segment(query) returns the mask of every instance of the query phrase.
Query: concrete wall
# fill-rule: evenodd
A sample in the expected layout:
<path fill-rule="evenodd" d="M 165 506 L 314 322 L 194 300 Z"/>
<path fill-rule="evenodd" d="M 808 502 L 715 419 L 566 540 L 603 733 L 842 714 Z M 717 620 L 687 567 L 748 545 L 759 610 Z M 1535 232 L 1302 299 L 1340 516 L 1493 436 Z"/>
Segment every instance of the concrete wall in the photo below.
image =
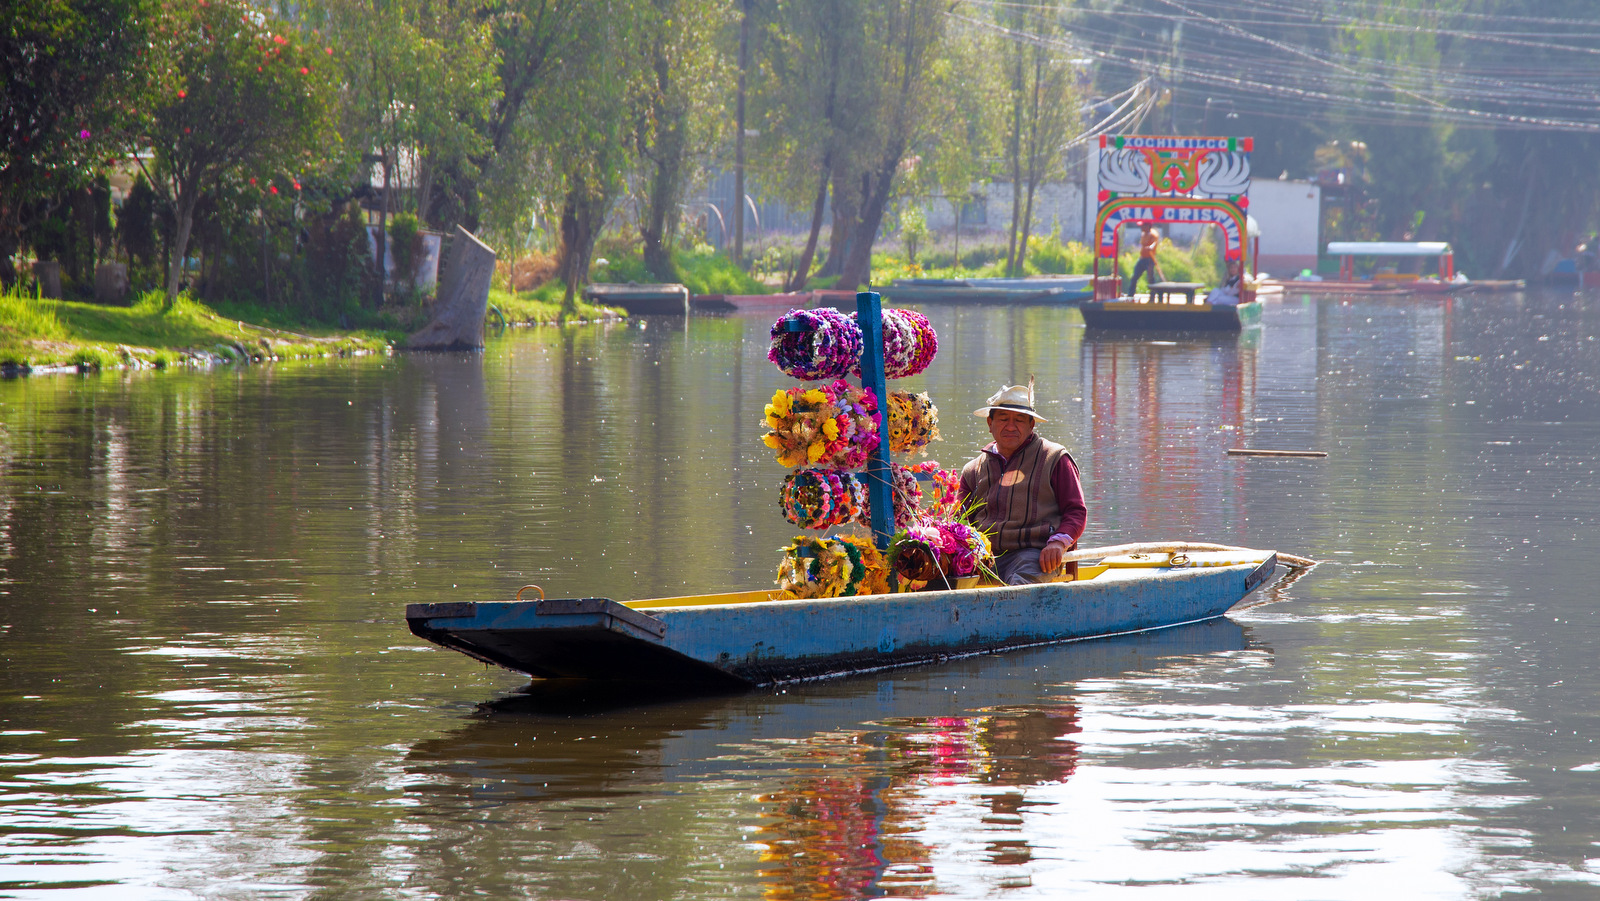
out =
<path fill-rule="evenodd" d="M 1253 179 L 1250 188 L 1250 215 L 1259 223 L 1260 233 L 1258 269 L 1276 276 L 1290 277 L 1304 269 L 1315 269 L 1320 248 L 1320 215 L 1321 205 L 1320 186 L 1306 181 L 1268 179 Z"/>
<path fill-rule="evenodd" d="M 1083 184 L 1077 180 L 1042 184 L 1035 193 L 1032 234 L 1038 237 L 1059 228 L 1064 240 L 1084 241 L 1085 232 Z M 730 242 L 734 226 L 733 173 L 714 171 L 703 189 L 688 196 L 683 205 L 686 216 L 701 223 L 709 244 L 719 248 Z M 748 203 L 744 207 L 746 248 L 771 235 L 802 236 L 810 226 L 810 209 L 796 210 L 777 199 L 758 197 L 758 188 L 753 180 L 746 180 L 754 211 Z M 962 241 L 1003 238 L 1009 231 L 1012 212 L 1012 186 L 1008 181 L 989 184 L 984 194 L 969 207 L 961 226 Z M 954 233 L 957 211 L 954 204 L 940 196 L 923 200 L 923 210 L 929 230 L 943 240 Z M 831 209 L 825 207 L 822 241 L 825 247 L 832 223 Z M 892 238 L 893 232 L 885 231 L 878 241 Z"/>
<path fill-rule="evenodd" d="M 1051 233 L 1058 227 L 1064 240 L 1084 241 L 1084 219 L 1083 185 L 1072 182 L 1056 182 L 1042 185 L 1035 192 L 1031 234 L 1038 236 Z M 1013 202 L 1012 184 L 1007 181 L 989 184 L 985 194 L 962 224 L 962 235 L 975 237 L 1008 234 L 1010 226 Z M 928 202 L 925 211 L 928 227 L 937 233 L 946 234 L 953 231 L 955 223 L 954 205 L 942 198 Z"/>

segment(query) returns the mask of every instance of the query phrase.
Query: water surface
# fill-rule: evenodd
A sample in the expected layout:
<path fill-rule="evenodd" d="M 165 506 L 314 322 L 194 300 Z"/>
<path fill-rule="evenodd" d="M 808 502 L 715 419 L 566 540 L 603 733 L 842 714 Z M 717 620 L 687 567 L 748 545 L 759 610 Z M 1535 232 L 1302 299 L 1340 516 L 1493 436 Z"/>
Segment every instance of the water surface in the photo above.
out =
<path fill-rule="evenodd" d="M 1288 298 L 1268 304 L 1263 328 L 1236 339 L 1087 336 L 1072 310 L 927 307 L 942 343 L 933 369 L 901 386 L 930 392 L 943 413 L 934 458 L 956 466 L 987 439 L 974 410 L 998 384 L 1037 377 L 1046 433 L 1071 448 L 1086 476 L 1091 545 L 1180 537 L 1278 549 L 1330 561 L 1300 581 L 1256 594 L 1225 620 L 1156 634 L 991 656 L 875 676 L 712 698 L 540 685 L 415 640 L 404 627 L 406 602 L 506 598 L 529 582 L 556 596 L 657 596 L 769 584 L 792 529 L 776 511 L 779 469 L 759 442 L 762 403 L 788 381 L 765 361 L 765 318 L 697 318 L 508 332 L 480 355 L 409 356 L 191 372 L 41 378 L 0 383 L 0 897 L 156 899 L 1086 897 L 1155 899 L 1590 898 L 1600 894 L 1599 652 L 1600 297 L 1536 293 L 1439 298 Z M 1227 457 L 1231 447 L 1327 450 L 1322 460 Z"/>

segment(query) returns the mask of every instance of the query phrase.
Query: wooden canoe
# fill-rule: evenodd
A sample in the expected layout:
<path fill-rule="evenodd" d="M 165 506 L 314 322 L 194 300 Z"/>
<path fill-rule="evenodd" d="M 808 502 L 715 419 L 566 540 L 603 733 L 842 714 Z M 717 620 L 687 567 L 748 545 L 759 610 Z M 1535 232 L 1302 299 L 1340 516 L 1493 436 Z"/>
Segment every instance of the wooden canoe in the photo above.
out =
<path fill-rule="evenodd" d="M 1279 561 L 1272 550 L 1203 553 L 1132 555 L 1082 567 L 1075 581 L 807 600 L 779 600 L 774 590 L 619 602 L 604 598 L 411 604 L 405 613 L 414 634 L 472 657 L 536 677 L 735 686 L 755 686 L 872 671 L 1006 649 L 1156 630 L 1219 617 L 1271 577 Z"/>
<path fill-rule="evenodd" d="M 586 297 L 593 303 L 624 308 L 630 315 L 688 315 L 690 293 L 686 287 L 680 284 L 665 284 L 590 284 L 585 291 Z"/>

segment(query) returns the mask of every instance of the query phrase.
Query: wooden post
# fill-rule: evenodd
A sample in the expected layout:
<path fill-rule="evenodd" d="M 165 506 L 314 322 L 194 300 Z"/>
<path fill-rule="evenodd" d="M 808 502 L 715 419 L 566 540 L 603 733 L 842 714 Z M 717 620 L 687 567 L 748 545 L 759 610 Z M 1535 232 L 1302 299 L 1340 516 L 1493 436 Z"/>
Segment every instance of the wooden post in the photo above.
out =
<path fill-rule="evenodd" d="M 883 351 L 884 345 L 881 300 L 879 293 L 869 291 L 857 293 L 857 318 L 861 331 L 863 344 L 860 365 L 862 387 L 874 393 L 878 400 L 879 444 L 869 457 L 866 470 L 871 526 L 876 543 L 880 549 L 887 549 L 894 533 L 894 518 L 891 475 L 889 463 L 888 405 Z"/>

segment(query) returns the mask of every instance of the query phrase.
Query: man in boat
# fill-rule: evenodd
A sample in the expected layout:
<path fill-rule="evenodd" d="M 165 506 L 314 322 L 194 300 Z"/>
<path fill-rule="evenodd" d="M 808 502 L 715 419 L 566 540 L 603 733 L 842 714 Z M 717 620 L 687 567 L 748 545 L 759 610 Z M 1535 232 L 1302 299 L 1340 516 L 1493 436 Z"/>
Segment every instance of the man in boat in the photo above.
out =
<path fill-rule="evenodd" d="M 1242 278 L 1240 262 L 1236 259 L 1229 259 L 1226 264 L 1227 272 L 1227 277 L 1223 284 L 1209 292 L 1205 299 L 1206 303 L 1214 305 L 1237 305 L 1240 301 L 1240 291 L 1242 283 Z"/>
<path fill-rule="evenodd" d="M 1160 233 L 1156 229 L 1152 221 L 1141 222 L 1140 255 L 1129 281 L 1125 294 L 1132 295 L 1141 276 L 1145 277 L 1147 289 L 1152 281 L 1152 276 L 1159 281 L 1165 281 L 1156 260 L 1156 252 L 1162 240 Z"/>
<path fill-rule="evenodd" d="M 1043 581 L 1062 566 L 1062 556 L 1075 546 L 1086 527 L 1087 514 L 1078 469 L 1068 451 L 1034 433 L 1035 423 L 1047 421 L 1034 410 L 1032 378 L 1026 386 L 1004 386 L 974 413 L 985 417 L 994 440 L 962 469 L 959 502 L 971 515 L 971 523 L 989 535 L 996 557 L 996 573 L 1005 584 L 1017 585 Z"/>

